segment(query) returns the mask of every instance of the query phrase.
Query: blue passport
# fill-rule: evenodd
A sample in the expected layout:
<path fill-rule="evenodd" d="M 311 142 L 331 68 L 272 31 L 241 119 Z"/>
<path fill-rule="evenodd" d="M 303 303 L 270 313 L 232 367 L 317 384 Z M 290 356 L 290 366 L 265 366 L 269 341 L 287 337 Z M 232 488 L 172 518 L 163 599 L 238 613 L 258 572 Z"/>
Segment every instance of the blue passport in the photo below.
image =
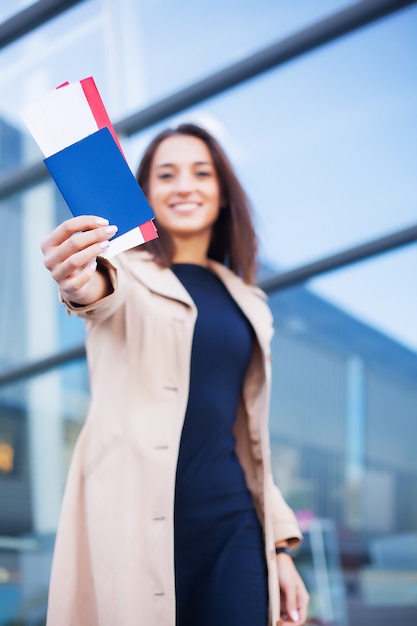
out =
<path fill-rule="evenodd" d="M 154 218 L 154 213 L 108 128 L 103 128 L 44 160 L 50 173 L 73 215 L 97 215 L 108 219 L 110 224 L 118 225 L 117 237 L 137 227 Z"/>

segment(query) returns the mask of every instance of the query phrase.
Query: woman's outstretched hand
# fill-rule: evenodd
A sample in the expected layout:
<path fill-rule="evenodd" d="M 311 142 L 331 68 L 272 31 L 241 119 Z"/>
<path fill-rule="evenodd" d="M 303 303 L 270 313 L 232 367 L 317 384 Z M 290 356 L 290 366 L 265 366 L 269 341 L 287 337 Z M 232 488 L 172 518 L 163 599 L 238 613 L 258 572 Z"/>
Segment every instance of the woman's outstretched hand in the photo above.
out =
<path fill-rule="evenodd" d="M 109 246 L 109 240 L 117 231 L 117 227 L 108 224 L 108 220 L 95 216 L 86 215 L 69 219 L 61 224 L 43 240 L 41 247 L 44 257 L 44 265 L 51 272 L 52 276 L 57 283 L 64 299 L 73 303 L 84 305 L 93 303 L 109 293 L 109 282 L 106 276 L 100 272 L 96 272 L 97 264 L 96 257 L 103 253 Z"/>
<path fill-rule="evenodd" d="M 281 602 L 281 614 L 278 626 L 290 624 L 293 626 L 303 626 L 307 618 L 307 611 L 309 599 L 309 595 L 291 557 L 284 553 L 277 555 L 277 559 Z"/>

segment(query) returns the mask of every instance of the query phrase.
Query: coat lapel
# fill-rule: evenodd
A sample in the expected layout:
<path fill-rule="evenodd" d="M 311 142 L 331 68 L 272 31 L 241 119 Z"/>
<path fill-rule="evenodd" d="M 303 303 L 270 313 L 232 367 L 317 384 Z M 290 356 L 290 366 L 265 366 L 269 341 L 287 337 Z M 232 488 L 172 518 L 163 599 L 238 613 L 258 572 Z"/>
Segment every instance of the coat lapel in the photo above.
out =
<path fill-rule="evenodd" d="M 179 301 L 195 309 L 194 302 L 182 284 L 175 275 L 169 268 L 163 268 L 154 263 L 150 254 L 146 252 L 136 252 L 131 252 L 132 259 L 129 266 L 135 277 L 147 287 L 151 291 L 165 297 Z"/>
<path fill-rule="evenodd" d="M 219 278 L 225 285 L 231 295 L 243 312 L 251 324 L 253 328 L 264 353 L 268 354 L 270 351 L 270 343 L 273 333 L 273 319 L 269 307 L 265 304 L 266 295 L 263 291 L 256 287 L 247 285 L 237 276 L 233 272 L 223 265 L 214 261 L 209 261 L 210 268 Z"/>

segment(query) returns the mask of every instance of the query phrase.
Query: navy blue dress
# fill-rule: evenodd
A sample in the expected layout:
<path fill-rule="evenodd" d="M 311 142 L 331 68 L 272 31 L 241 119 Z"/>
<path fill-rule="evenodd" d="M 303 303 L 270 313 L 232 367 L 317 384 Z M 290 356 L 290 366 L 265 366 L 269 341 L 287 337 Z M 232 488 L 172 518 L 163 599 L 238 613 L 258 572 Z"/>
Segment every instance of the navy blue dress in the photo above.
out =
<path fill-rule="evenodd" d="M 267 575 L 262 531 L 254 507 L 251 495 L 246 486 L 243 470 L 235 452 L 235 440 L 232 432 L 244 376 L 251 357 L 253 337 L 252 327 L 219 279 L 209 270 L 201 266 L 190 264 L 174 264 L 172 269 L 191 296 L 198 310 L 192 349 L 189 399 L 182 433 L 177 470 L 174 518 L 177 626 L 266 626 L 268 619 Z"/>

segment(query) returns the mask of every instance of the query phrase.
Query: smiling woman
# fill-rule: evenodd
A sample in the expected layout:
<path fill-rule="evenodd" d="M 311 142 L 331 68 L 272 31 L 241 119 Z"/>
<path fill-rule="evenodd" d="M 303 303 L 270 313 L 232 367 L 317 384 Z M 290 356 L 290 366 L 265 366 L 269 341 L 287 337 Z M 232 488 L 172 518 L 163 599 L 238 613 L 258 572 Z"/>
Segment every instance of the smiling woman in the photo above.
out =
<path fill-rule="evenodd" d="M 120 624 L 143 624 L 154 626 L 261 626 L 291 623 L 300 626 L 306 621 L 308 594 L 292 560 L 292 548 L 302 539 L 296 518 L 272 480 L 267 422 L 270 387 L 270 342 L 272 335 L 272 317 L 262 292 L 253 285 L 256 266 L 256 240 L 246 196 L 224 152 L 214 138 L 198 126 L 184 125 L 157 135 L 146 151 L 136 176 L 155 211 L 159 239 L 119 255 L 110 262 L 99 257 L 116 229 L 97 216 L 83 216 L 71 219 L 54 230 L 42 243 L 46 266 L 60 286 L 61 297 L 69 313 L 85 318 L 93 403 L 73 456 L 56 542 L 49 597 L 48 624 L 79 623 L 97 626 Z"/>
<path fill-rule="evenodd" d="M 247 197 L 225 153 L 215 138 L 202 128 L 192 124 L 182 124 L 175 130 L 167 129 L 156 136 L 146 150 L 140 164 L 137 175 L 137 180 L 147 196 L 155 194 L 171 193 L 171 201 L 196 200 L 200 193 L 207 212 L 209 197 L 213 215 L 212 234 L 209 238 L 209 246 L 205 248 L 208 257 L 228 266 L 232 271 L 242 277 L 245 282 L 254 283 L 256 276 L 256 263 L 257 241 L 251 218 L 251 208 Z M 159 214 L 159 199 L 155 197 L 150 199 L 155 212 L 159 235 L 159 239 L 149 243 L 146 247 L 161 264 L 168 267 L 176 254 L 184 254 L 186 249 L 181 246 L 174 247 L 172 236 L 168 235 L 163 221 L 165 216 Z M 201 256 L 201 250 L 196 246 L 197 255 Z M 166 186 L 157 183 L 166 180 Z"/>

